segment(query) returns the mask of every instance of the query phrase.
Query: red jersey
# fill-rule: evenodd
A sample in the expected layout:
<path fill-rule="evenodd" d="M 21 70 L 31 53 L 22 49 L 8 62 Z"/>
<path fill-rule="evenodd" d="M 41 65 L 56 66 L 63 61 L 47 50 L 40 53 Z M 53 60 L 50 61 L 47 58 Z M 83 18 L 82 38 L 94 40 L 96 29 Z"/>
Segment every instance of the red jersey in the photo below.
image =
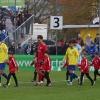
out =
<path fill-rule="evenodd" d="M 39 60 L 43 59 L 44 55 L 47 50 L 47 45 L 44 43 L 39 43 L 38 45 L 37 56 L 38 61 Z"/>
<path fill-rule="evenodd" d="M 44 60 L 43 69 L 43 70 L 47 71 L 51 71 L 51 60 L 49 56 L 45 56 L 43 62 Z"/>
<path fill-rule="evenodd" d="M 15 73 L 16 71 L 17 69 L 18 71 L 18 66 L 14 57 L 12 56 L 13 57 L 9 57 L 9 61 L 7 62 L 9 66 L 9 72 L 11 73 Z"/>
<path fill-rule="evenodd" d="M 94 57 L 92 61 L 92 63 L 94 67 L 95 71 L 96 70 L 100 69 L 100 58 L 98 57 Z"/>
<path fill-rule="evenodd" d="M 89 67 L 88 60 L 85 56 L 81 61 L 81 66 L 80 64 L 81 70 L 81 72 L 88 73 L 89 73 Z"/>
<path fill-rule="evenodd" d="M 35 69 L 40 70 L 41 69 L 43 64 L 42 65 L 43 61 L 45 52 L 46 54 L 47 49 L 47 45 L 44 43 L 40 43 L 39 42 L 38 46 L 37 50 L 38 48 L 37 53 L 37 63 L 36 67 L 38 67 Z"/>

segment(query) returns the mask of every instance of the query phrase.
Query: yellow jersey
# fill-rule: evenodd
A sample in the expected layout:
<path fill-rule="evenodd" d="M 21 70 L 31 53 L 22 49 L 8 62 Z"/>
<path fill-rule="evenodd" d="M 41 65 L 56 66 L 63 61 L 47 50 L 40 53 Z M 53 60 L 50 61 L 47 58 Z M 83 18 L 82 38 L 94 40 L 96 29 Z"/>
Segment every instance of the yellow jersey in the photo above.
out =
<path fill-rule="evenodd" d="M 6 44 L 5 43 L 1 43 L 0 46 L 0 63 L 4 63 L 8 58 L 8 48 Z"/>
<path fill-rule="evenodd" d="M 70 65 L 76 65 L 78 62 L 79 53 L 77 49 L 73 47 L 74 48 L 71 48 L 69 47 L 66 52 L 64 59 L 65 60 L 67 60 L 69 66 Z"/>

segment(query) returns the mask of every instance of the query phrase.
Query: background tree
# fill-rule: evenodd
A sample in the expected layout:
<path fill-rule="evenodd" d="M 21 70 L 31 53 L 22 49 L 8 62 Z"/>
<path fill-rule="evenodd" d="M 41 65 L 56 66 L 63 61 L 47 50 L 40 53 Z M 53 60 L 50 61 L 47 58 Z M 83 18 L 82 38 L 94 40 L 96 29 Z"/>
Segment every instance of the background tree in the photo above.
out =
<path fill-rule="evenodd" d="M 29 5 L 27 9 L 33 14 L 34 14 L 34 19 L 35 23 L 42 23 L 47 21 L 50 16 L 51 15 L 52 15 L 54 11 L 54 7 L 50 1 L 51 0 L 26 0 L 26 4 Z"/>
<path fill-rule="evenodd" d="M 91 23 L 94 17 L 96 17 L 98 12 L 97 13 L 98 9 L 98 0 L 56 0 L 56 3 L 58 4 L 55 4 L 59 6 L 57 7 L 60 7 L 61 10 L 60 15 L 64 16 L 64 23 L 67 24 L 86 24 Z M 53 0 L 52 1 L 52 3 L 55 3 L 55 1 Z"/>

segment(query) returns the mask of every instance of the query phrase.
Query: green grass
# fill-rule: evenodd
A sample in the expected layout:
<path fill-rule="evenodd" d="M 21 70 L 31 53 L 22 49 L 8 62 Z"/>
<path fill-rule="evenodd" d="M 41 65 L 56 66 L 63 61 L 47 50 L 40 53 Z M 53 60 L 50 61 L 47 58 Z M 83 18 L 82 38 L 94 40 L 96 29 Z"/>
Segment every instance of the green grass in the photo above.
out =
<path fill-rule="evenodd" d="M 100 100 L 100 79 L 98 79 L 96 85 L 92 87 L 90 86 L 90 82 L 87 80 L 86 79 L 84 85 L 80 87 L 80 86 L 77 85 L 77 82 L 74 82 L 73 86 L 67 86 L 65 80 L 64 82 L 65 78 L 65 72 L 52 72 L 51 75 L 52 81 L 55 81 L 52 83 L 52 87 L 40 86 L 33 86 L 33 84 L 31 83 L 27 83 L 25 82 L 30 82 L 32 78 L 33 72 L 31 71 L 21 71 L 17 74 L 19 82 L 22 82 L 20 83 L 18 88 L 13 87 L 14 85 L 13 79 L 12 78 L 11 85 L 9 88 L 6 88 L 0 87 L 0 100 Z"/>

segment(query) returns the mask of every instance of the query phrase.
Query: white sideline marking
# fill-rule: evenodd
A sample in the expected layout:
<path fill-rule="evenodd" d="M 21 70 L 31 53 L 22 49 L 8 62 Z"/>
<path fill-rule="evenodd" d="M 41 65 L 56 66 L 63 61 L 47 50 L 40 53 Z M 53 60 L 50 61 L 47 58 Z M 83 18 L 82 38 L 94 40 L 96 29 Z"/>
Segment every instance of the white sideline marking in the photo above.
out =
<path fill-rule="evenodd" d="M 19 81 L 19 84 L 30 84 L 34 82 L 23 81 Z M 52 83 L 57 83 L 62 82 L 66 82 L 66 80 L 62 80 L 58 81 L 53 80 Z M 97 77 L 97 79 L 100 79 L 100 77 Z M 83 78 L 86 80 L 87 80 L 87 78 Z M 76 81 L 78 80 L 73 80 Z M 45 83 L 45 82 L 44 81 L 44 83 Z"/>

